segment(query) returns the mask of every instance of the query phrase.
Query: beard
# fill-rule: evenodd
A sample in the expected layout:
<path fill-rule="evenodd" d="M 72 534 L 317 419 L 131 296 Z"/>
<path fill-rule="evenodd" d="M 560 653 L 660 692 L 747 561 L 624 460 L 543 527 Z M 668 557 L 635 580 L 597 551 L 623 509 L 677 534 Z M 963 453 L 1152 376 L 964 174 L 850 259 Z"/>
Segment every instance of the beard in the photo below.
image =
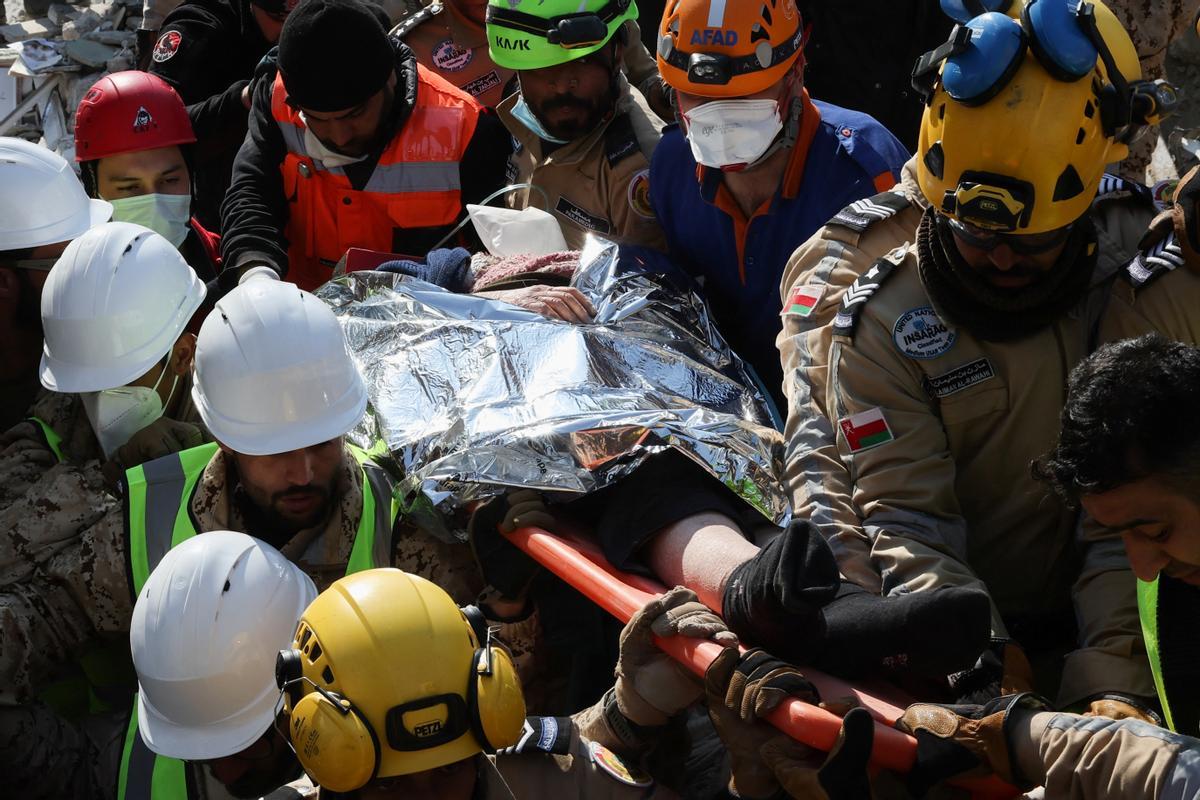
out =
<path fill-rule="evenodd" d="M 557 95 L 541 102 L 537 105 L 530 104 L 531 109 L 549 133 L 557 138 L 569 141 L 581 138 L 596 129 L 613 110 L 616 98 L 612 87 L 601 97 L 594 99 L 583 98 L 569 94 Z M 556 122 L 549 121 L 555 111 L 570 110 L 576 113 L 574 117 Z"/>

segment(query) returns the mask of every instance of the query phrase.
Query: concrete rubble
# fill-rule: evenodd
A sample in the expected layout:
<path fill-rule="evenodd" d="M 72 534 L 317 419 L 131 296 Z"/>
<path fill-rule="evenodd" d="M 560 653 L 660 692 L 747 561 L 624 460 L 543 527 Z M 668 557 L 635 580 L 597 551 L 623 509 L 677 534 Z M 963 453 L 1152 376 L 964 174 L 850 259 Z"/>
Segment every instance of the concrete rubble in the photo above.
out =
<path fill-rule="evenodd" d="M 83 95 L 103 74 L 134 68 L 136 63 L 136 32 L 142 21 L 142 0 L 104 0 L 69 2 L 57 0 L 1 0 L 6 13 L 0 19 L 0 45 L 0 129 L 0 135 L 15 135 L 42 141 L 69 159 L 73 158 L 72 136 L 74 111 Z M 62 57 L 48 67 L 44 60 L 21 59 L 20 48 L 32 46 L 44 54 L 46 46 L 30 40 L 43 40 Z M 55 83 L 51 91 L 43 93 L 31 107 L 14 117 L 28 99 L 49 83 Z"/>

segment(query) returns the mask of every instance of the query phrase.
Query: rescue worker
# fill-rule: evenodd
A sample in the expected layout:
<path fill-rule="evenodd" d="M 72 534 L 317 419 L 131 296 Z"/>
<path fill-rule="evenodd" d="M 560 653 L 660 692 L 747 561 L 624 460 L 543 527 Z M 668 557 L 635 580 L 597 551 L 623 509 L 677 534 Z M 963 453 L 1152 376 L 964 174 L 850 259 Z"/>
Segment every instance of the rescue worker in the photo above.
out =
<path fill-rule="evenodd" d="M 191 268 L 158 234 L 130 223 L 107 223 L 94 227 L 72 242 L 49 275 L 43 294 L 41 316 L 44 339 L 40 373 L 44 391 L 31 409 L 30 417 L 3 434 L 0 467 L 6 479 L 0 497 L 0 528 L 11 531 L 0 550 L 6 581 L 19 576 L 12 547 L 26 553 L 31 542 L 45 541 L 48 533 L 69 538 L 79 529 L 73 524 L 58 532 L 57 516 L 73 521 L 82 509 L 105 509 L 111 501 L 89 488 L 97 476 L 88 474 L 94 462 L 110 487 L 115 485 L 125 469 L 202 441 L 198 417 L 188 398 L 195 336 L 186 330 L 207 292 Z"/>
<path fill-rule="evenodd" d="M 236 274 L 254 266 L 267 266 L 307 290 L 327 282 L 337 261 L 352 247 L 422 256 L 447 236 L 464 213 L 464 204 L 481 201 L 503 185 L 504 161 L 512 147 L 497 120 L 470 97 L 418 65 L 409 49 L 386 34 L 375 12 L 358 0 L 304 0 L 284 25 L 278 50 L 278 74 L 255 85 L 250 132 L 237 158 L 233 182 L 223 208 L 223 254 L 225 266 Z M 340 54 L 332 61 L 316 56 L 330 51 Z"/>
<path fill-rule="evenodd" d="M 793 0 L 776 3 L 711 3 L 704 0 L 669 2 L 660 25 L 659 66 L 664 80 L 674 91 L 681 128 L 667 131 L 652 161 L 650 180 L 652 207 L 665 233 L 671 255 L 685 269 L 702 281 L 719 328 L 738 353 L 752 366 L 777 406 L 782 407 L 782 375 L 773 343 L 780 328 L 777 288 L 788 258 L 799 245 L 848 203 L 891 188 L 909 155 L 892 135 L 870 117 L 811 100 L 803 85 L 803 23 Z"/>
<path fill-rule="evenodd" d="M 515 90 L 513 69 L 498 64 L 489 53 L 489 39 L 485 29 L 485 14 L 489 0 L 425 0 L 422 6 L 400 21 L 393 33 L 412 49 L 421 64 L 474 97 L 485 107 L 494 108 Z M 669 115 L 670 107 L 663 93 L 656 62 L 644 45 L 636 13 L 624 23 L 626 42 L 622 63 L 628 78 L 659 116 Z M 532 13 L 544 16 L 539 8 Z M 576 7 L 567 13 L 577 13 Z"/>
<path fill-rule="evenodd" d="M 38 365 L 42 344 L 40 297 L 47 273 L 72 239 L 110 218 L 113 208 L 104 200 L 90 200 L 67 162 L 50 150 L 15 138 L 0 137 L 0 388 L 0 430 L 6 431 L 25 417 L 38 392 Z"/>
<path fill-rule="evenodd" d="M 498 645 L 477 608 L 460 608 L 437 585 L 397 570 L 373 570 L 337 581 L 304 611 L 292 647 L 280 652 L 276 675 L 283 694 L 287 731 L 300 762 L 326 795 L 382 798 L 424 796 L 455 800 L 510 798 L 674 797 L 674 793 L 655 785 L 639 762 L 648 747 L 663 738 L 665 721 L 701 698 L 700 683 L 656 648 L 650 636 L 684 635 L 729 646 L 737 642 L 718 618 L 681 587 L 651 601 L 624 629 L 616 686 L 600 702 L 570 718 L 527 718 L 522 687 L 507 652 Z M 319 739 L 320 748 L 305 745 Z"/>
<path fill-rule="evenodd" d="M 976 669 L 953 678 L 959 696 L 988 696 L 1003 688 L 1055 687 L 1064 643 L 1081 642 L 1062 663 L 1059 703 L 1150 719 L 1153 691 L 1142 659 L 1126 562 L 1102 540 L 1074 544 L 1075 514 L 1046 501 L 1028 475 L 1028 463 L 1047 448 L 1054 434 L 1044 422 L 1062 406 L 1054 375 L 1063 377 L 1087 354 L 1111 277 L 1146 227 L 1149 211 L 1121 207 L 1102 225 L 1092 207 L 1106 164 L 1124 157 L 1137 89 L 1120 72 L 1129 38 L 1090 2 L 1075 10 L 1056 0 L 1033 0 L 1018 20 L 995 12 L 979 16 L 957 30 L 949 44 L 923 58 L 916 77 L 931 82 L 918 162 L 918 180 L 928 203 L 913 246 L 898 249 L 877 262 L 846 291 L 833 325 L 827 388 L 829 421 L 851 481 L 851 501 L 871 542 L 871 556 L 889 596 L 949 585 L 985 587 L 993 601 L 992 648 Z M 835 490 L 847 482 L 841 473 L 828 484 Z"/>
<path fill-rule="evenodd" d="M 219 267 L 219 236 L 206 230 L 192 214 L 196 139 L 187 112 L 177 92 L 161 78 L 138 70 L 107 74 L 86 92 L 76 112 L 75 150 L 85 188 L 91 196 L 109 201 L 113 207 L 113 220 L 140 224 L 154 231 L 176 246 L 203 282 L 215 281 Z"/>
<path fill-rule="evenodd" d="M 260 277 L 247 282 L 219 302 L 202 327 L 195 346 L 195 375 L 191 398 L 215 442 L 148 463 L 126 473 L 124 503 L 73 536 L 68 545 L 48 554 L 28 554 L 40 586 L 49 582 L 70 596 L 70 604 L 41 607 L 28 596 L 38 587 L 24 580 L 7 585 L 3 599 L 4 626 L 27 633 L 27 637 L 8 637 L 0 648 L 0 665 L 6 688 L 20 699 L 35 687 L 42 674 L 69 660 L 70 654 L 90 638 L 121 636 L 128 631 L 132 600 L 156 562 L 175 543 L 205 530 L 241 530 L 274 544 L 322 586 L 345 573 L 348 564 L 358 569 L 390 564 L 393 509 L 390 479 L 361 452 L 346 447 L 342 437 L 360 420 L 367 397 L 331 310 L 292 285 Z M 61 624 L 38 623 L 51 613 Z"/>
<path fill-rule="evenodd" d="M 138 32 L 146 46 L 143 58 L 147 70 L 170 84 L 185 102 L 197 140 L 196 162 L 206 167 L 195 175 L 196 217 L 207 230 L 221 232 L 221 203 L 229 188 L 235 157 L 246 135 L 252 83 L 260 61 L 278 41 L 283 22 L 296 3 L 291 0 L 186 0 L 162 19 L 160 32 Z M 153 24 L 150 18 L 143 17 L 143 27 Z"/>
<path fill-rule="evenodd" d="M 273 672 L 277 650 L 289 646 L 302 612 L 317 595 L 315 584 L 303 571 L 268 544 L 241 533 L 218 531 L 191 538 L 166 553 L 147 579 L 134 606 L 129 640 L 138 677 L 138 701 L 133 711 L 140 734 L 124 740 L 130 752 L 123 754 L 128 764 L 121 796 L 133 795 L 133 787 L 147 779 L 134 772 L 173 769 L 190 784 L 202 787 L 206 800 L 228 797 L 263 797 L 267 800 L 296 800 L 317 795 L 275 724 L 278 693 Z M 120 763 L 121 759 L 104 758 L 102 763 Z M 114 774 L 107 785 L 115 786 L 119 777 Z"/>
<path fill-rule="evenodd" d="M 1153 334 L 1105 346 L 1073 371 L 1055 448 L 1035 466 L 1035 473 L 1068 502 L 1082 507 L 1099 524 L 1122 539 L 1138 584 L 1138 598 L 1143 632 L 1165 723 L 1173 730 L 1192 737 L 1200 734 L 1200 704 L 1194 696 L 1195 665 L 1187 655 L 1196 636 L 1187 622 L 1200 599 L 1200 529 L 1194 481 L 1200 467 L 1195 454 L 1195 436 L 1190 425 L 1196 384 L 1188 382 L 1200 371 L 1200 349 Z"/>
<path fill-rule="evenodd" d="M 1044 785 L 1047 797 L 1069 796 L 1089 800 L 1132 797 L 1166 798 L 1195 796 L 1200 775 L 1200 705 L 1196 698 L 1195 615 L 1200 598 L 1200 498 L 1196 492 L 1196 476 L 1200 474 L 1195 419 L 1200 381 L 1200 349 L 1153 334 L 1104 346 L 1073 369 L 1055 448 L 1035 464 L 1035 475 L 1067 503 L 1083 507 L 1097 522 L 1122 539 L 1137 578 L 1140 616 L 1165 722 L 1176 734 L 1135 720 L 1111 721 L 1049 713 L 1045 703 L 1029 695 L 1002 698 L 985 706 L 968 709 L 918 705 L 905 712 L 900 727 L 916 733 L 927 769 L 917 777 L 927 784 L 959 772 L 994 773 L 1022 789 Z"/>
<path fill-rule="evenodd" d="M 507 195 L 510 207 L 544 206 L 558 221 L 569 249 L 581 250 L 588 233 L 622 243 L 665 250 L 665 241 L 649 203 L 649 160 L 660 138 L 661 121 L 632 90 L 621 71 L 623 55 L 632 47 L 641 48 L 639 39 L 631 39 L 628 24 L 635 19 L 638 5 L 630 0 L 613 4 L 598 0 L 581 5 L 570 0 L 513 5 L 503 0 L 491 0 L 488 9 L 488 35 L 491 58 L 499 65 L 517 71 L 518 91 L 502 102 L 497 112 L 514 139 L 515 150 L 508 163 L 508 183 L 532 185 Z"/>
<path fill-rule="evenodd" d="M 791 255 L 779 287 L 783 304 L 783 327 L 777 340 L 784 372 L 784 391 L 788 399 L 785 433 L 787 481 L 796 513 L 819 524 L 837 557 L 844 576 L 876 593 L 882 588 L 878 571 L 870 562 L 870 546 L 845 490 L 831 490 L 826 482 L 841 469 L 824 393 L 833 320 L 847 288 L 876 261 L 898 247 L 913 243 L 922 214 L 928 205 L 917 181 L 917 158 L 905 164 L 900 183 L 890 191 L 848 205 Z M 1149 198 L 1143 186 L 1106 174 L 1094 203 L 1097 223 L 1103 228 L 1124 223 L 1121 208 L 1131 207 L 1141 217 L 1149 207 Z M 1135 51 L 1127 47 L 1114 50 L 1122 75 L 1131 82 L 1142 79 Z M 1106 30 L 1120 31 L 1120 24 L 1106 7 L 1097 4 L 1096 10 Z M 973 14 L 963 3 L 947 3 L 944 7 L 955 14 L 956 22 L 967 23 Z M 1114 263 L 1128 256 L 1128 236 L 1116 236 L 1126 242 L 1101 256 Z M 1018 19 L 1024 2 L 1008 3 L 1008 15 Z M 983 5 L 993 10 L 1007 4 L 1000 0 L 989 0 Z M 821 481 L 811 479 L 815 475 L 827 476 Z"/>

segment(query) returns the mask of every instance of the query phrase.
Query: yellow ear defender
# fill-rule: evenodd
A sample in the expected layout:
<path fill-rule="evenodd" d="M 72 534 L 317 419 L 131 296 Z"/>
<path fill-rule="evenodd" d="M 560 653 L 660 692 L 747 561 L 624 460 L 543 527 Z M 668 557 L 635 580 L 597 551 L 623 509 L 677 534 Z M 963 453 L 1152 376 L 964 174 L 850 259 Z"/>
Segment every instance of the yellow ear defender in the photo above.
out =
<path fill-rule="evenodd" d="M 301 764 L 317 784 L 335 792 L 352 792 L 374 779 L 414 773 L 453 763 L 477 753 L 515 745 L 525 721 L 525 707 L 519 679 L 508 653 L 493 644 L 484 615 L 476 607 L 457 608 L 443 591 L 426 581 L 395 570 L 372 570 L 342 579 L 324 594 L 337 593 L 340 584 L 358 581 L 340 591 L 359 602 L 349 605 L 319 595 L 300 622 L 293 649 L 279 652 L 275 674 L 288 718 L 288 737 Z M 403 620 L 403 589 L 416 587 L 422 611 Z M 392 589 L 391 602 L 382 602 L 379 589 Z M 451 665 L 456 661 L 466 667 L 466 676 Z"/>

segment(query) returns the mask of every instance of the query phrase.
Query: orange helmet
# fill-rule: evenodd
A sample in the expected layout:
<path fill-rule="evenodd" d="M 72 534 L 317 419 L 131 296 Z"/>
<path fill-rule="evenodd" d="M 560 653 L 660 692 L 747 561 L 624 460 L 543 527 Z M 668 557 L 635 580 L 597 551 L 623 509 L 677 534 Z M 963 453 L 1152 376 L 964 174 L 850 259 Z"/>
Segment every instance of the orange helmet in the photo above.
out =
<path fill-rule="evenodd" d="M 706 97 L 737 98 L 762 92 L 783 79 L 801 55 L 804 39 L 802 19 L 794 0 L 668 0 L 660 26 L 657 53 L 659 69 L 664 80 L 675 90 Z"/>

